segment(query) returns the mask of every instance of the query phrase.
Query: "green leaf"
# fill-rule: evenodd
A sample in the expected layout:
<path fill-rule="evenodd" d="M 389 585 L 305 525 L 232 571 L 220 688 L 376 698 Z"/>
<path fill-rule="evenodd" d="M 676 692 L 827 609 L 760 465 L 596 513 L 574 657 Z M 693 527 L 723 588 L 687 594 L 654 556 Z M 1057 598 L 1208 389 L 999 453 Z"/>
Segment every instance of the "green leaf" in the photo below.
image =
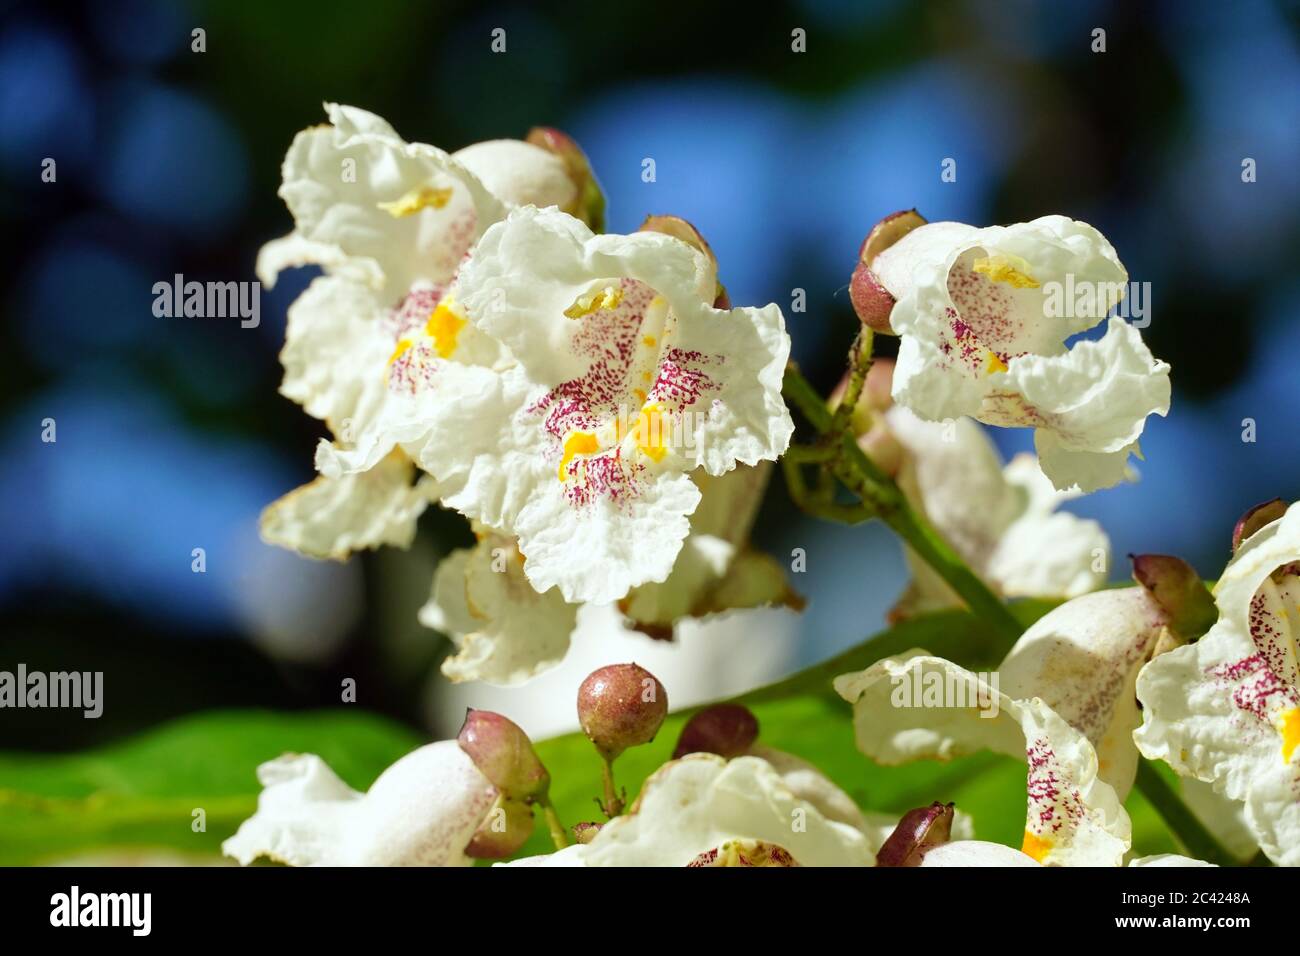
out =
<path fill-rule="evenodd" d="M 79 754 L 54 755 L 0 754 L 0 865 L 32 864 L 78 855 L 161 849 L 205 858 L 220 854 L 219 846 L 255 808 L 260 787 L 255 775 L 257 765 L 286 752 L 313 752 L 325 759 L 350 785 L 364 790 L 387 765 L 424 742 L 407 728 L 361 711 L 332 711 L 286 714 L 263 711 L 219 711 L 181 719 L 129 740 Z M 192 832 L 193 810 L 201 808 L 206 812 L 206 832 Z"/>

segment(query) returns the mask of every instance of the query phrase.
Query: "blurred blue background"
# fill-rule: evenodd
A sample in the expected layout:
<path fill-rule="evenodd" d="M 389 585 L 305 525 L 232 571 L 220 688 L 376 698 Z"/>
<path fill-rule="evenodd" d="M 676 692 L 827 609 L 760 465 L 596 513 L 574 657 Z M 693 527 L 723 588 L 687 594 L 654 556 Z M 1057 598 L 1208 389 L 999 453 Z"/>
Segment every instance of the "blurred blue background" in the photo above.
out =
<path fill-rule="evenodd" d="M 1152 283 L 1151 349 L 1173 365 L 1173 412 L 1148 424 L 1140 483 L 1096 494 L 1073 507 L 1105 524 L 1117 553 L 1180 553 L 1211 577 L 1223 566 L 1233 520 L 1252 502 L 1300 495 L 1300 310 L 1300 115 L 1296 4 L 1247 2 L 787 2 L 735 7 L 636 0 L 615 5 L 375 2 L 242 4 L 131 0 L 114 4 L 4 5 L 0 10 L 0 199 L 12 246 L 5 259 L 0 435 L 0 664 L 110 670 L 133 704 L 95 723 L 30 712 L 0 725 L 0 746 L 72 747 L 199 707 L 241 704 L 302 707 L 336 702 L 339 674 L 366 678 L 372 707 L 417 723 L 427 711 L 427 675 L 446 647 L 413 622 L 438 553 L 466 539 L 463 521 L 431 512 L 413 555 L 368 555 L 345 566 L 311 563 L 256 541 L 257 512 L 310 474 L 318 425 L 276 393 L 285 308 L 311 277 L 302 270 L 263 296 L 261 328 L 242 330 L 237 320 L 154 318 L 152 285 L 182 272 L 188 280 L 250 280 L 257 247 L 291 226 L 276 192 L 281 157 L 295 131 L 322 121 L 321 100 L 348 102 L 385 115 L 404 137 L 451 149 L 549 124 L 569 131 L 586 148 L 608 195 L 611 231 L 631 231 L 650 212 L 691 219 L 712 242 L 734 302 L 782 304 L 801 365 L 829 391 L 856 326 L 845 291 L 861 237 L 885 213 L 914 206 L 929 218 L 1004 223 L 1059 212 L 1094 223 L 1111 239 L 1135 281 Z M 788 665 L 817 660 L 875 630 L 905 580 L 898 547 L 883 529 L 821 526 L 794 513 L 778 480 L 765 505 L 756 540 L 779 556 L 804 547 L 810 566 L 796 583 L 811 601 L 795 628 Z M 1029 446 L 1029 434 L 997 432 L 1006 453 Z M 491 53 L 490 32 L 506 29 L 507 52 Z M 957 161 L 956 182 L 940 181 L 943 159 Z M 1242 183 L 1244 158 L 1256 161 L 1257 182 Z M 44 420 L 55 419 L 57 443 L 41 442 Z M 206 573 L 191 571 L 195 547 L 206 550 Z M 806 52 L 791 51 L 793 29 L 806 30 Z M 645 157 L 656 160 L 656 182 L 641 181 Z M 795 289 L 805 290 L 807 311 L 789 311 Z M 1257 441 L 1242 443 L 1245 418 L 1256 421 Z M 205 30 L 206 51 L 191 50 L 193 29 Z M 1094 29 L 1105 29 L 1105 52 L 1093 52 Z M 46 158 L 56 160 L 54 182 L 41 180 Z"/>

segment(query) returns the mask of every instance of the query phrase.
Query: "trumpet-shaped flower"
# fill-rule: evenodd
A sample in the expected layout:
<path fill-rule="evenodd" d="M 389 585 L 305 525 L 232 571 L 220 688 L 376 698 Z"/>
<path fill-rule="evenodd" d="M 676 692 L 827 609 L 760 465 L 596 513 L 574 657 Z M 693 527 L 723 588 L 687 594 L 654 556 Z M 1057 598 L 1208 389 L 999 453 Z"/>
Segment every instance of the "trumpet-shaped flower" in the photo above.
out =
<path fill-rule="evenodd" d="M 1300 505 L 1293 505 L 1282 515 L 1245 538 L 1214 588 L 1219 619 L 1199 641 L 1156 658 L 1139 676 L 1136 692 L 1143 705 L 1143 725 L 1134 735 L 1143 755 L 1168 762 L 1177 773 L 1211 783 L 1216 791 L 1232 800 L 1244 801 L 1246 823 L 1266 855 L 1280 865 L 1300 865 L 1300 506 Z"/>
<path fill-rule="evenodd" d="M 654 232 L 595 236 L 581 222 L 559 211 L 523 207 L 487 231 L 460 273 L 454 294 L 472 328 L 504 345 L 513 360 L 495 368 L 459 366 L 440 369 L 431 388 L 416 387 L 412 405 L 395 410 L 350 452 L 322 446 L 317 462 L 328 475 L 371 468 L 393 445 L 403 445 L 437 481 L 445 504 L 518 540 L 528 581 L 542 593 L 556 586 L 567 601 L 613 602 L 641 583 L 665 581 L 678 555 L 701 495 L 689 472 L 720 476 L 736 467 L 774 459 L 786 449 L 793 427 L 779 391 L 790 344 L 779 308 L 715 310 L 716 272 L 707 257 L 682 240 Z"/>
<path fill-rule="evenodd" d="M 879 327 L 887 315 L 887 327 L 901 337 L 892 395 L 897 401 L 928 421 L 941 421 L 967 415 L 996 426 L 1033 428 L 1042 470 L 1059 490 L 1077 486 L 1087 493 L 1123 480 L 1149 414 L 1166 414 L 1170 401 L 1169 366 L 1154 359 L 1134 326 L 1112 316 L 1101 339 L 1068 344 L 1071 338 L 1099 324 L 1124 295 L 1128 277 L 1109 242 L 1092 226 L 1055 215 L 1011 226 L 980 228 L 952 222 L 926 223 L 913 213 L 891 216 L 867 238 L 853 282 L 853 301 L 864 321 Z"/>
<path fill-rule="evenodd" d="M 1130 843 L 1130 823 L 1113 788 L 1100 778 L 1097 756 L 1090 742 L 1040 699 L 1018 700 L 1000 692 L 997 685 L 940 658 L 918 651 L 883 660 L 860 673 L 843 675 L 835 680 L 835 690 L 853 705 L 856 741 L 860 750 L 882 764 L 897 764 L 923 757 L 947 759 L 985 748 L 1026 759 L 1028 765 L 1026 822 L 1022 853 L 1048 865 L 1120 865 Z"/>

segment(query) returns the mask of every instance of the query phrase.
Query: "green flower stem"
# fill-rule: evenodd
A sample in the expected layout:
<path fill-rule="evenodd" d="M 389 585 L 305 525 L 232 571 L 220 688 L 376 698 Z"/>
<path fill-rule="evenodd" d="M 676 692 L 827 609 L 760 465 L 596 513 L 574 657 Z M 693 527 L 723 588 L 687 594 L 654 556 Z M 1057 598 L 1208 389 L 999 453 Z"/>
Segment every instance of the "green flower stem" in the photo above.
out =
<path fill-rule="evenodd" d="M 845 485 L 875 515 L 899 535 L 917 555 L 934 569 L 973 612 L 996 629 L 1008 651 L 1022 632 L 1020 624 L 1005 605 L 926 521 L 912 509 L 901 490 L 859 447 L 851 431 L 846 430 L 838 439 L 835 473 Z M 823 436 L 835 436 L 836 417 L 828 408 L 825 401 L 792 363 L 787 367 L 783 384 L 783 395 Z M 868 363 L 855 360 L 855 371 Z"/>
<path fill-rule="evenodd" d="M 557 851 L 566 848 L 569 844 L 566 830 L 559 818 L 557 813 L 548 797 L 538 801 L 540 802 L 549 829 L 551 838 Z"/>
<path fill-rule="evenodd" d="M 1192 856 L 1220 866 L 1235 866 L 1241 864 L 1222 845 L 1187 807 L 1182 800 L 1150 761 L 1143 759 L 1139 761 L 1135 785 L 1142 795 L 1156 810 L 1183 846 Z"/>
<path fill-rule="evenodd" d="M 614 780 L 612 760 L 602 759 L 602 777 L 605 801 L 602 809 L 606 816 L 611 819 L 621 814 L 623 809 L 623 801 L 617 791 Z"/>

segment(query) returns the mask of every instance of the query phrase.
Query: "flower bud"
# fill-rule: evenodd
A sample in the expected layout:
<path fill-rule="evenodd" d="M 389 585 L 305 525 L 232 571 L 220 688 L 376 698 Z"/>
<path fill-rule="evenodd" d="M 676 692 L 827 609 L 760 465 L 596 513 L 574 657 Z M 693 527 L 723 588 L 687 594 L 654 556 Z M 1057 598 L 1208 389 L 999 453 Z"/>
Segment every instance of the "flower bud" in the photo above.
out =
<path fill-rule="evenodd" d="M 575 824 L 571 829 L 576 843 L 583 845 L 591 843 L 602 828 L 603 824 L 589 821 Z"/>
<path fill-rule="evenodd" d="M 518 725 L 502 715 L 490 711 L 469 709 L 457 739 L 460 746 L 471 758 L 482 774 L 506 797 L 512 800 L 529 802 L 546 797 L 550 781 L 548 772 L 537 756 L 528 737 Z"/>
<path fill-rule="evenodd" d="M 508 798 L 503 793 L 481 824 L 465 850 L 467 856 L 480 859 L 503 859 L 517 852 L 531 836 L 534 822 L 532 806 L 521 800 Z"/>
<path fill-rule="evenodd" d="M 1197 572 L 1183 559 L 1167 555 L 1131 555 L 1134 577 L 1168 618 L 1168 627 L 1183 638 L 1189 640 L 1201 637 L 1217 620 L 1217 610 L 1213 598 Z"/>
<path fill-rule="evenodd" d="M 1287 509 L 1286 503 L 1279 497 L 1252 507 L 1239 519 L 1234 528 L 1232 539 L 1232 547 L 1234 552 L 1239 549 L 1242 543 L 1262 527 L 1282 517 Z"/>
<path fill-rule="evenodd" d="M 607 761 L 614 761 L 625 749 L 652 741 L 666 717 L 668 706 L 667 693 L 658 679 L 635 663 L 608 665 L 591 673 L 579 688 L 577 706 L 579 721 L 584 732 Z"/>
<path fill-rule="evenodd" d="M 746 707 L 736 704 L 719 704 L 707 708 L 693 715 L 683 728 L 673 754 L 675 760 L 688 754 L 701 752 L 715 754 L 728 759 L 741 755 L 748 751 L 758 737 L 759 725 L 754 715 Z"/>
<path fill-rule="evenodd" d="M 571 207 L 563 210 L 583 221 L 596 233 L 604 230 L 605 200 L 603 193 L 584 152 L 570 136 L 552 127 L 533 127 L 525 141 L 546 150 L 560 159 L 576 188 L 576 197 Z"/>
<path fill-rule="evenodd" d="M 888 319 L 896 300 L 879 279 L 872 266 L 875 257 L 894 244 L 906 234 L 926 222 L 913 208 L 888 215 L 873 227 L 860 248 L 859 262 L 853 273 L 850 284 L 850 298 L 856 313 L 863 324 L 878 332 L 893 333 Z"/>
<path fill-rule="evenodd" d="M 935 802 L 929 806 L 908 811 L 878 851 L 876 865 L 880 867 L 919 867 L 928 851 L 949 841 L 954 817 L 954 804 Z"/>

